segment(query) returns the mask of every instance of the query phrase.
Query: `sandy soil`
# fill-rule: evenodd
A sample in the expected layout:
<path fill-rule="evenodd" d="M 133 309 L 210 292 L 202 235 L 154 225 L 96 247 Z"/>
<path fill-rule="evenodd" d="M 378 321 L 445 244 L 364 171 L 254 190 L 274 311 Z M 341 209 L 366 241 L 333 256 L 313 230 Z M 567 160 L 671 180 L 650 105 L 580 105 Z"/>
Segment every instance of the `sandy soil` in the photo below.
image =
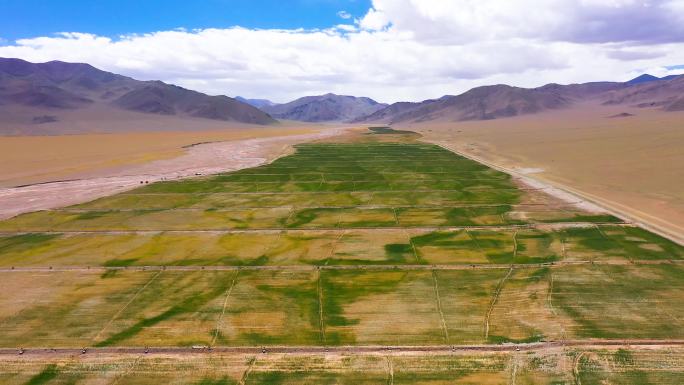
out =
<path fill-rule="evenodd" d="M 581 106 L 577 108 L 535 115 L 489 121 L 414 124 L 398 127 L 422 132 L 426 140 L 443 144 L 461 153 L 555 187 L 588 200 L 680 242 L 684 242 L 684 141 L 684 113 L 614 107 Z M 623 112 L 631 113 L 636 116 L 622 118 L 606 118 Z"/>
<path fill-rule="evenodd" d="M 261 165 L 287 153 L 293 144 L 338 135 L 347 130 L 347 126 L 316 130 L 316 132 L 294 135 L 268 137 L 199 144 L 187 147 L 185 153 L 175 158 L 158 160 L 142 164 L 97 171 L 101 175 L 94 177 L 0 189 L 0 219 L 8 218 L 23 213 L 67 206 L 84 202 L 139 187 L 143 183 L 150 183 L 162 180 L 169 180 L 241 169 Z"/>
<path fill-rule="evenodd" d="M 22 185 L 69 179 L 78 179 L 98 176 L 133 165 L 180 156 L 185 152 L 184 147 L 196 143 L 291 135 L 316 132 L 326 126 L 301 123 L 286 123 L 266 127 L 214 121 L 206 119 L 201 121 L 176 118 L 166 123 L 181 130 L 155 130 L 160 122 L 152 125 L 149 131 L 141 132 L 123 130 L 115 133 L 97 133 L 51 136 L 0 136 L 0 187 L 13 187 Z M 137 122 L 148 127 L 148 122 Z M 120 124 L 116 121 L 110 125 Z M 163 123 L 165 117 L 160 117 Z"/>

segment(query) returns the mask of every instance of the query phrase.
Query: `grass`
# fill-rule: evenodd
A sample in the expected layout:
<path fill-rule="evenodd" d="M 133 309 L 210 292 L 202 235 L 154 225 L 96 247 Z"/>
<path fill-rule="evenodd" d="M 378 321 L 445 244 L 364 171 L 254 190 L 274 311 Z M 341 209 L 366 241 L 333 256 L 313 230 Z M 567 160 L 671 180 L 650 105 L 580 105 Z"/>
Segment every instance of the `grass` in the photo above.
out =
<path fill-rule="evenodd" d="M 672 265 L 629 265 L 629 261 L 665 261 L 684 258 L 683 247 L 642 229 L 617 223 L 614 217 L 582 212 L 535 192 L 521 190 L 509 176 L 441 148 L 415 141 L 415 134 L 378 127 L 348 143 L 315 142 L 296 146 L 296 153 L 260 167 L 181 181 L 154 183 L 129 192 L 63 209 L 26 214 L 0 223 L 0 267 L 82 266 L 84 271 L 0 272 L 0 346 L 182 346 L 210 344 L 240 346 L 305 345 L 410 345 L 504 343 L 569 338 L 682 338 L 684 270 Z M 343 362 L 282 360 L 272 365 L 257 359 L 246 383 L 288 383 L 387 382 L 387 361 L 381 357 L 353 358 Z M 463 361 L 450 357 L 424 361 L 394 357 L 394 382 L 501 382 L 504 366 L 498 357 Z M 269 266 L 273 270 L 235 270 L 149 271 L 113 270 L 131 266 Z M 239 373 L 217 373 L 191 377 L 190 383 L 237 383 L 251 358 L 238 361 Z M 508 265 L 590 262 L 620 262 L 620 266 L 594 265 L 515 268 L 509 275 Z M 430 265 L 466 265 L 472 264 L 507 265 L 493 269 L 429 270 Z M 620 352 L 615 365 L 629 366 L 640 357 Z M 338 367 L 364 368 L 370 375 L 361 375 L 354 369 L 339 378 Z M 586 375 L 603 376 L 588 357 Z M 60 379 L 69 365 L 59 365 L 50 381 Z M 110 270 L 87 271 L 87 266 L 102 266 Z M 520 373 L 538 373 L 531 367 L 520 367 Z M 361 266 L 385 265 L 387 269 L 367 269 Z M 405 265 L 421 265 L 422 269 L 401 269 Z M 318 269 L 337 265 L 346 269 Z M 564 376 L 548 375 L 551 382 Z"/>

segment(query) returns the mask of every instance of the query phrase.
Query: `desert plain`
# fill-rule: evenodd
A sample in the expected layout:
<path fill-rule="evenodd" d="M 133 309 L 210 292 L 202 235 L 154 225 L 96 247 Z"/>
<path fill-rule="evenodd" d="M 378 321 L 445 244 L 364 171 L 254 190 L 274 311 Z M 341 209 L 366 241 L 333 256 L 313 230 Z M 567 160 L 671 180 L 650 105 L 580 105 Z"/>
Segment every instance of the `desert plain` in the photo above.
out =
<path fill-rule="evenodd" d="M 460 152 L 556 186 L 609 208 L 630 218 L 652 226 L 663 233 L 682 241 L 684 237 L 684 154 L 681 147 L 684 136 L 684 113 L 617 106 L 601 106 L 592 103 L 573 108 L 505 119 L 464 122 L 430 122 L 404 125 L 425 135 L 426 140 L 444 144 Z"/>

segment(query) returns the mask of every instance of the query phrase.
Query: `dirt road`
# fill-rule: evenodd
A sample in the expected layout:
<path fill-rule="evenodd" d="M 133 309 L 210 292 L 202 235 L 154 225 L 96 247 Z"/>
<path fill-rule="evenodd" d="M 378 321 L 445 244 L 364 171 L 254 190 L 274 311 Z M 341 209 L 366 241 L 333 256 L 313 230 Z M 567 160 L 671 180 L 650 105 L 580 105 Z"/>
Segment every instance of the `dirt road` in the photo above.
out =
<path fill-rule="evenodd" d="M 664 340 L 652 339 L 588 339 L 586 340 L 574 340 L 552 341 L 519 344 L 513 343 L 482 345 L 439 345 L 417 346 L 267 346 L 223 346 L 209 347 L 205 346 L 185 347 L 107 347 L 93 348 L 89 347 L 77 348 L 0 348 L 0 356 L 22 355 L 27 356 L 89 355 L 145 354 L 156 355 L 178 355 L 222 353 L 237 354 L 321 354 L 330 355 L 372 353 L 411 353 L 416 354 L 474 352 L 491 353 L 495 352 L 536 351 L 567 347 L 603 348 L 612 347 L 659 347 L 663 348 L 670 347 L 684 346 L 684 340 L 668 339 Z"/>

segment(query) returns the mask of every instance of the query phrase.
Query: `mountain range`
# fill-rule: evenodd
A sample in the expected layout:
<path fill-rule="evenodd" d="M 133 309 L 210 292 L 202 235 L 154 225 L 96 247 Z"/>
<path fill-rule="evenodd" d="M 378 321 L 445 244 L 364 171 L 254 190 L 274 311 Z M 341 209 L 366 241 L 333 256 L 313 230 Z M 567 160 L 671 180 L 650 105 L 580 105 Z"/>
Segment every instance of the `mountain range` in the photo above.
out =
<path fill-rule="evenodd" d="M 599 105 L 622 105 L 641 108 L 659 108 L 666 111 L 684 111 L 684 76 L 671 76 L 664 78 L 641 77 L 628 82 L 598 82 L 566 85 L 550 84 L 535 88 L 524 88 L 502 85 L 478 87 L 456 96 L 447 95 L 437 99 L 426 100 L 421 102 L 401 102 L 392 104 L 369 115 L 352 120 L 358 123 L 415 123 L 429 121 L 458 121 L 485 120 L 509 117 L 560 109 L 584 103 L 591 103 Z"/>
<path fill-rule="evenodd" d="M 88 64 L 53 61 L 45 63 L 32 63 L 18 59 L 0 58 L 0 105 L 5 115 L 34 124 L 49 123 L 59 120 L 60 111 L 83 110 L 95 108 L 120 110 L 150 114 L 207 119 L 263 125 L 277 123 L 272 117 L 255 107 L 226 96 L 211 96 L 159 81 L 142 81 L 100 70 Z"/>
<path fill-rule="evenodd" d="M 51 129 L 55 122 L 66 123 L 68 133 L 86 115 L 91 119 L 75 132 L 89 131 L 93 121 L 120 122 L 113 130 L 121 130 L 144 115 L 148 117 L 140 126 L 145 129 L 154 115 L 153 123 L 165 130 L 168 125 L 186 127 L 189 119 L 264 125 L 276 123 L 274 118 L 310 122 L 397 123 L 411 123 L 431 121 L 461 121 L 497 119 L 561 109 L 582 104 L 659 109 L 665 111 L 684 111 L 684 76 L 669 76 L 661 78 L 645 74 L 626 82 L 596 82 L 570 85 L 550 84 L 535 88 L 525 88 L 502 85 L 477 87 L 459 95 L 449 95 L 419 102 L 400 102 L 387 105 L 369 98 L 331 94 L 303 97 L 288 103 L 278 104 L 262 99 L 231 98 L 226 96 L 211 96 L 159 81 L 142 81 L 100 70 L 88 64 L 59 62 L 33 63 L 18 59 L 0 59 L 0 132 L 15 134 L 29 133 L 48 134 L 65 133 Z"/>
<path fill-rule="evenodd" d="M 372 114 L 388 105 L 379 103 L 372 99 L 365 97 L 358 97 L 332 94 L 332 92 L 324 95 L 303 97 L 288 103 L 259 107 L 264 111 L 276 118 L 280 119 L 313 122 L 351 121 Z"/>
<path fill-rule="evenodd" d="M 239 96 L 236 96 L 235 99 L 239 101 L 250 105 L 257 108 L 267 107 L 275 105 L 276 103 L 266 99 L 250 99 Z"/>

